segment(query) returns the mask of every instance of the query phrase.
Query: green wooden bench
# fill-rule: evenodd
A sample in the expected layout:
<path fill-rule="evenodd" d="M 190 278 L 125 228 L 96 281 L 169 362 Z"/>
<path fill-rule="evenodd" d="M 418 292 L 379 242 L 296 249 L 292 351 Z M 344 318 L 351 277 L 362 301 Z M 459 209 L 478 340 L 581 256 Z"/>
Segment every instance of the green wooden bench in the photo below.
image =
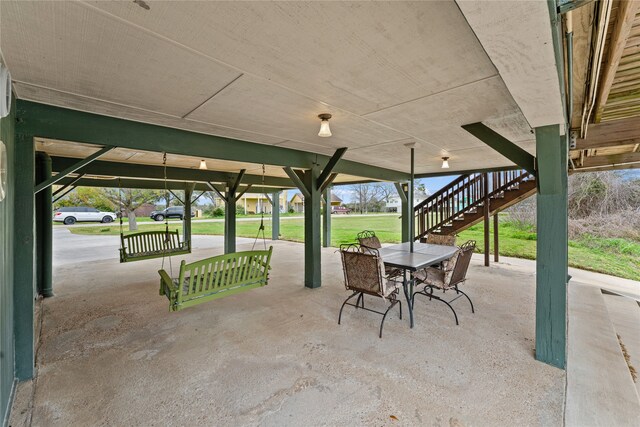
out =
<path fill-rule="evenodd" d="M 180 241 L 180 235 L 178 230 L 172 231 L 148 231 L 135 233 L 127 235 L 121 235 L 120 263 L 150 259 L 166 256 L 189 253 L 191 252 L 190 243 L 189 241 L 182 243 Z"/>
<path fill-rule="evenodd" d="M 176 311 L 205 302 L 267 285 L 272 251 L 272 246 L 268 250 L 237 252 L 213 257 L 187 264 L 184 260 L 181 262 L 179 275 L 178 279 L 172 279 L 165 270 L 158 270 L 161 277 L 160 286 L 160 295 L 164 295 L 169 299 L 170 311 Z"/>

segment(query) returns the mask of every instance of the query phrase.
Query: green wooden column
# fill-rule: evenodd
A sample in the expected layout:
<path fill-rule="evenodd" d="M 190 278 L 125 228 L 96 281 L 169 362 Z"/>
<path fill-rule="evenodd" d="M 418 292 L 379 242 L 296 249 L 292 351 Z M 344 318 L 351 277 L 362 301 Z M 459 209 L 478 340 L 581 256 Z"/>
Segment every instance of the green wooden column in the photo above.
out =
<path fill-rule="evenodd" d="M 566 334 L 568 263 L 568 237 L 567 142 L 565 137 L 560 135 L 558 125 L 535 128 L 536 140 L 538 192 L 537 195 L 537 242 L 536 277 L 536 359 L 563 369 L 566 363 Z"/>
<path fill-rule="evenodd" d="M 35 259 L 35 220 L 34 216 L 35 206 L 34 188 L 35 184 L 35 158 L 33 136 L 17 133 L 14 156 L 15 179 L 13 188 L 14 200 L 14 263 L 14 323 L 15 357 L 15 375 L 19 381 L 32 378 L 34 373 L 34 317 L 35 277 L 34 264 L 41 261 Z"/>
<path fill-rule="evenodd" d="M 191 215 L 192 203 L 192 197 L 195 183 L 187 183 L 185 188 L 184 201 L 185 205 L 184 205 L 183 228 L 183 241 L 192 243 L 192 229 L 191 225 L 192 221 Z"/>
<path fill-rule="evenodd" d="M 322 228 L 322 241 L 323 247 L 331 247 L 331 186 L 328 186 L 323 193 L 324 206 Z"/>
<path fill-rule="evenodd" d="M 52 220 L 53 214 L 52 191 L 52 185 L 48 187 L 36 194 L 35 200 L 36 240 L 36 256 L 39 261 L 36 264 L 36 283 L 38 293 L 44 297 L 49 297 L 53 296 L 52 283 L 52 265 L 53 231 Z M 51 158 L 45 153 L 40 152 L 36 154 L 36 183 L 45 181 L 52 177 L 52 165 Z"/>
<path fill-rule="evenodd" d="M 272 194 L 272 201 L 271 199 L 272 207 L 272 240 L 279 240 L 280 230 L 279 232 L 280 226 L 280 193 L 281 192 L 277 191 Z"/>
<path fill-rule="evenodd" d="M 224 249 L 225 253 L 231 253 L 236 252 L 236 200 L 236 187 L 231 183 L 227 183 L 227 188 L 225 194 L 226 201 L 225 206 L 225 218 Z"/>
<path fill-rule="evenodd" d="M 396 189 L 400 198 L 401 205 L 400 209 L 401 219 L 401 238 L 402 242 L 409 242 L 411 233 L 411 221 L 413 218 L 413 213 L 410 209 L 410 206 L 408 202 L 408 189 L 409 187 L 407 183 L 395 183 Z"/>
<path fill-rule="evenodd" d="M 317 288 L 321 286 L 321 235 L 321 193 L 318 187 L 319 168 L 316 164 L 312 169 L 306 170 L 304 173 L 303 181 L 309 193 L 308 197 L 305 196 L 304 211 L 304 218 L 305 228 L 304 232 L 305 238 L 305 286 L 309 288 Z"/>

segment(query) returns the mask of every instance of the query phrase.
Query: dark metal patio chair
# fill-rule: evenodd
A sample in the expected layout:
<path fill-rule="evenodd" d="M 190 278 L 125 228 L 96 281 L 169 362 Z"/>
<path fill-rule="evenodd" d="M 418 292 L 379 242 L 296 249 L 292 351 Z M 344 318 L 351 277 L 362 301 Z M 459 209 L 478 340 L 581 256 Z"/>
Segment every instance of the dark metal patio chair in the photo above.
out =
<path fill-rule="evenodd" d="M 456 235 L 445 235 L 429 233 L 426 237 L 425 243 L 432 244 L 452 246 L 455 246 L 456 242 Z"/>
<path fill-rule="evenodd" d="M 397 304 L 399 305 L 400 319 L 402 319 L 402 306 L 397 297 L 402 283 L 385 276 L 383 263 L 376 249 L 365 248 L 361 249 L 357 244 L 347 244 L 340 247 L 346 289 L 354 292 L 342 304 L 339 315 L 338 324 L 340 324 L 343 308 L 347 305 L 366 310 L 383 316 L 380 326 L 379 336 L 381 339 L 384 322 L 389 311 Z M 382 298 L 390 303 L 385 313 L 364 307 L 364 294 Z M 348 302 L 356 295 L 357 299 L 355 304 Z"/>
<path fill-rule="evenodd" d="M 376 235 L 374 231 L 369 230 L 365 230 L 357 234 L 357 239 L 360 245 L 361 249 L 379 249 L 382 247 L 381 243 L 379 239 Z M 386 276 L 391 277 L 395 277 L 403 275 L 403 270 L 398 268 L 390 267 L 385 267 L 385 272 Z"/>
<path fill-rule="evenodd" d="M 412 296 L 412 305 L 416 295 L 423 295 L 429 297 L 429 300 L 434 299 L 444 302 L 452 310 L 457 325 L 459 324 L 457 313 L 450 304 L 462 296 L 466 297 L 471 306 L 472 313 L 475 313 L 473 304 L 468 295 L 459 289 L 459 285 L 466 281 L 466 275 L 470 262 L 472 254 L 476 246 L 476 241 L 470 240 L 463 244 L 459 249 L 449 260 L 445 261 L 443 268 L 428 267 L 413 274 L 418 286 L 425 284 L 423 290 L 414 292 Z M 444 294 L 449 290 L 454 290 L 457 296 L 450 300 L 446 300 L 434 294 L 434 289 L 442 290 Z"/>

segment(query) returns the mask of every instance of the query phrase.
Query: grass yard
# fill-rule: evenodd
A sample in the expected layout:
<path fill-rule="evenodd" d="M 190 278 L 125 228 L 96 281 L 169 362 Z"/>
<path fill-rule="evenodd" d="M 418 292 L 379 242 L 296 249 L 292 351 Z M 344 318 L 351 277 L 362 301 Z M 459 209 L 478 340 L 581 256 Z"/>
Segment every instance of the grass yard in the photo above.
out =
<path fill-rule="evenodd" d="M 569 264 L 573 267 L 640 281 L 640 243 L 622 239 L 606 239 L 593 237 L 569 242 Z M 332 235 L 331 244 L 336 247 L 343 243 L 353 242 L 357 233 L 363 230 L 374 230 L 383 243 L 397 243 L 400 239 L 400 220 L 396 215 L 376 216 L 342 215 L 344 216 L 332 216 Z M 505 256 L 532 259 L 536 257 L 536 233 L 518 228 L 509 222 L 500 224 L 499 254 Z M 282 239 L 303 242 L 303 218 L 280 220 L 280 233 Z M 222 235 L 224 230 L 224 222 L 192 222 L 193 234 L 208 235 Z M 79 226 L 71 227 L 71 232 L 76 234 L 111 235 L 119 233 L 119 227 L 115 225 L 100 227 L 85 227 Z M 484 244 L 482 223 L 459 234 L 458 243 L 472 239 L 477 241 L 478 252 L 482 253 Z M 255 238 L 260 221 L 237 221 L 237 236 Z M 144 225 L 139 229 L 146 231 L 164 229 L 163 223 Z M 270 217 L 265 219 L 265 234 L 269 240 L 271 234 Z M 170 223 L 171 229 L 181 229 L 181 222 L 177 221 Z"/>

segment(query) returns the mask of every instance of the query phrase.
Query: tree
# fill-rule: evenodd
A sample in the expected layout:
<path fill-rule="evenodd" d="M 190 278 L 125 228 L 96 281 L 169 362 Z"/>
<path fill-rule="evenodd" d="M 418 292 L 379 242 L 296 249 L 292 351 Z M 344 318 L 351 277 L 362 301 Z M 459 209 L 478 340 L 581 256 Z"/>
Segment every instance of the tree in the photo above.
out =
<path fill-rule="evenodd" d="M 87 187 L 79 187 L 65 196 L 54 204 L 55 209 L 62 207 L 83 206 L 92 207 L 104 211 L 113 211 L 117 206 L 112 202 L 105 192 L 105 189 L 101 188 Z"/>
<path fill-rule="evenodd" d="M 146 203 L 156 202 L 158 200 L 165 197 L 164 191 L 154 190 L 132 189 L 107 189 L 105 191 L 107 196 L 115 206 L 120 206 L 120 216 L 125 214 L 128 216 L 129 230 L 132 231 L 137 230 L 137 223 L 134 211 L 142 205 Z"/>
<path fill-rule="evenodd" d="M 357 208 L 361 214 L 369 212 L 369 206 L 373 203 L 377 201 L 379 196 L 380 192 L 379 188 L 377 184 L 367 183 L 360 184 L 355 184 L 350 186 L 351 192 L 352 190 L 355 196 L 355 201 Z"/>

